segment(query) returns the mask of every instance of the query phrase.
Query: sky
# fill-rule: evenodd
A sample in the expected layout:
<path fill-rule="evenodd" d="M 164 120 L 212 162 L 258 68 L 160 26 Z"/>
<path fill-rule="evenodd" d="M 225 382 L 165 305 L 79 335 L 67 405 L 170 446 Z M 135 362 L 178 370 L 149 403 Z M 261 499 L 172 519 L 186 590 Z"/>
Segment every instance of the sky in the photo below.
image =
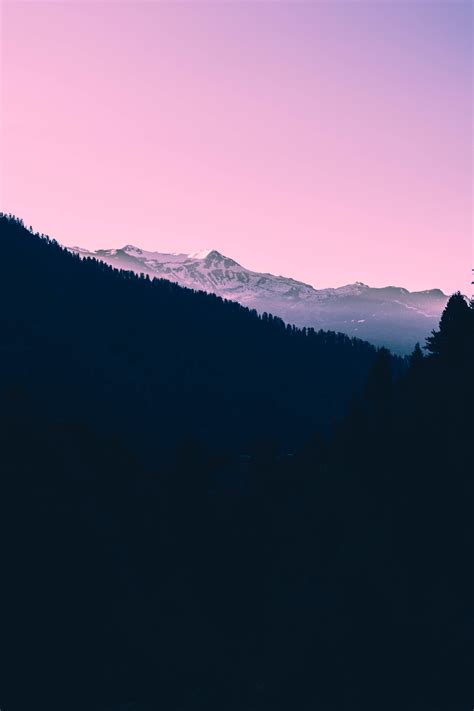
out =
<path fill-rule="evenodd" d="M 472 254 L 472 3 L 464 0 L 321 0 L 312 2 L 257 0 L 174 1 L 2 0 L 0 12 L 0 209 L 23 218 L 25 223 L 65 244 L 92 249 L 118 247 L 131 243 L 148 250 L 190 252 L 213 247 L 251 269 L 290 276 L 321 288 L 361 281 L 372 286 L 397 285 L 413 290 L 433 288 L 470 293 Z"/>

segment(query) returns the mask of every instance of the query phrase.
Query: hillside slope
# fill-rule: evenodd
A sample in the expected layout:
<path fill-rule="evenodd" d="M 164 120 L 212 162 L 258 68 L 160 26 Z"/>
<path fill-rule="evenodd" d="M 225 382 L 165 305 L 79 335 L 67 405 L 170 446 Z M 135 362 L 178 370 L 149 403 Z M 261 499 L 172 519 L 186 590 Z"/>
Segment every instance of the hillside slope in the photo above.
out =
<path fill-rule="evenodd" d="M 410 353 L 417 342 L 422 342 L 436 326 L 447 301 L 446 295 L 438 289 L 416 292 L 395 286 L 373 288 L 359 282 L 336 288 L 319 289 L 291 278 L 252 271 L 214 250 L 206 250 L 192 254 L 150 252 L 129 244 L 119 249 L 99 250 L 92 252 L 77 247 L 70 250 L 83 256 L 93 257 L 113 266 L 169 280 L 180 285 L 213 293 L 255 309 L 260 313 L 268 312 L 283 318 L 285 322 L 299 326 L 338 331 L 367 340 L 377 345 L 384 345 L 401 354 Z"/>
<path fill-rule="evenodd" d="M 52 241 L 29 233 L 19 221 L 0 217 L 0 246 L 2 253 L 0 296 L 9 307 L 2 312 L 0 352 L 2 361 L 2 387 L 15 382 L 40 409 L 59 419 L 72 419 L 138 439 L 147 457 L 186 434 L 195 434 L 208 440 L 240 442 L 244 448 L 257 436 L 272 433 L 289 447 L 341 413 L 352 396 L 360 389 L 376 352 L 368 343 L 339 334 L 299 330 L 271 317 L 261 317 L 236 303 L 226 302 L 216 296 L 184 289 L 165 280 L 152 280 L 116 270 L 95 260 L 78 258 Z"/>

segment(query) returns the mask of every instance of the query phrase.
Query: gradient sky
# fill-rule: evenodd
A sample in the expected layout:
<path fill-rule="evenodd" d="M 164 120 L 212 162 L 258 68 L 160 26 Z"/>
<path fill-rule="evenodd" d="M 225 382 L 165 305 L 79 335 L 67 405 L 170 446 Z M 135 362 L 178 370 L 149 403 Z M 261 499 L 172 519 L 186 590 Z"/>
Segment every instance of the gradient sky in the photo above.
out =
<path fill-rule="evenodd" d="M 26 223 L 66 244 L 95 249 L 133 244 L 152 250 L 190 252 L 212 246 L 249 268 L 292 276 L 322 288 L 360 280 L 374 286 L 396 284 L 412 289 L 470 290 L 472 213 L 472 2 L 424 0 L 241 2 L 87 2 L 3 1 L 1 5 L 1 176 L 0 209 L 22 216 Z"/>

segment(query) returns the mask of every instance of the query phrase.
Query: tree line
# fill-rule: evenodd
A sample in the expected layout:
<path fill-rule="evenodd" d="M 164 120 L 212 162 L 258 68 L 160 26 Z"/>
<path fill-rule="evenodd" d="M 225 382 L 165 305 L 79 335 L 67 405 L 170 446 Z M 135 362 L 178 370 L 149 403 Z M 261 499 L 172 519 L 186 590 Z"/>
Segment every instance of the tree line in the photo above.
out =
<path fill-rule="evenodd" d="M 2 572 L 0 703 L 8 711 L 36 707 L 110 709 L 121 708 L 187 710 L 359 710 L 462 711 L 472 705 L 470 674 L 472 662 L 472 366 L 474 351 L 474 308 L 459 293 L 452 296 L 436 330 L 405 364 L 387 352 L 342 336 L 301 331 L 207 295 L 193 293 L 165 282 L 150 282 L 68 254 L 55 243 L 29 233 L 18 221 L 0 217 L 3 303 L 1 338 L 2 382 L 0 401 Z M 231 379 L 241 385 L 248 379 L 246 407 L 241 409 Z M 209 353 L 222 340 L 218 358 Z"/>

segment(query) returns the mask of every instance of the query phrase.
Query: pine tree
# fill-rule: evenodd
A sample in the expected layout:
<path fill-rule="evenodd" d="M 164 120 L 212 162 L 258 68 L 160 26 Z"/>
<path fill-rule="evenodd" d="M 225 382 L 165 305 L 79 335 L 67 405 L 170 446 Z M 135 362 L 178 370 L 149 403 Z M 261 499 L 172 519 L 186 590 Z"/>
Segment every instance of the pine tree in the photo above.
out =
<path fill-rule="evenodd" d="M 461 365 L 466 364 L 472 359 L 474 351 L 474 312 L 469 306 L 465 298 L 460 292 L 456 292 L 450 298 L 442 314 L 438 331 L 432 331 L 432 335 L 427 339 L 425 348 L 430 354 L 452 365 Z"/>

